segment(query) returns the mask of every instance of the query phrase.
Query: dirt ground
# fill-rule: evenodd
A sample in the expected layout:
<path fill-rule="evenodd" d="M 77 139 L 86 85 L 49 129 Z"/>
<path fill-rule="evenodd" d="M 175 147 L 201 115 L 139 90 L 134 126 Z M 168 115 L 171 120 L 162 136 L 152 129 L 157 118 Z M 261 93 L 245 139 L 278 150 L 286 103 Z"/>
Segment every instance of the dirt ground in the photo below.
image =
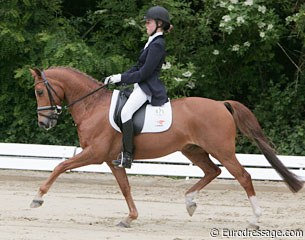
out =
<path fill-rule="evenodd" d="M 139 212 L 139 219 L 133 222 L 131 228 L 125 229 L 116 226 L 128 213 L 127 206 L 114 178 L 111 174 L 83 173 L 67 173 L 62 175 L 44 198 L 45 202 L 41 208 L 31 209 L 29 206 L 38 189 L 39 185 L 47 178 L 50 172 L 30 171 L 0 170 L 0 240 L 95 240 L 99 239 L 115 240 L 119 239 L 142 240 L 187 240 L 208 239 L 248 239 L 249 233 L 240 233 L 247 231 L 248 221 L 252 215 L 252 210 L 245 193 L 235 180 L 225 180 L 217 179 L 200 192 L 196 199 L 198 207 L 193 217 L 189 217 L 185 208 L 184 193 L 191 185 L 198 181 L 198 179 L 176 179 L 164 177 L 129 176 L 134 199 Z M 261 233 L 280 231 L 298 231 L 305 232 L 305 190 L 297 194 L 292 194 L 283 182 L 253 181 L 263 212 L 260 223 L 260 236 L 255 239 L 305 239 L 305 234 L 301 237 L 273 237 Z M 234 232 L 239 235 L 231 236 Z M 211 235 L 216 234 L 215 238 Z"/>

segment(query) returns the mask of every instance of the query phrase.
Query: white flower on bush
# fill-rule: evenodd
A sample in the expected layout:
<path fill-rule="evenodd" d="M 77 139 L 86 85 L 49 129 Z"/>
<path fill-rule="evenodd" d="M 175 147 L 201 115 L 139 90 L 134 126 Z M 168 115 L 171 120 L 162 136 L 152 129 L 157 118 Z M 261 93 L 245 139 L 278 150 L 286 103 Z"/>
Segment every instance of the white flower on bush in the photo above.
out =
<path fill-rule="evenodd" d="M 298 15 L 297 14 L 290 16 L 286 17 L 286 19 L 284 19 L 288 22 L 296 22 L 297 20 Z"/>
<path fill-rule="evenodd" d="M 229 11 L 231 11 L 235 8 L 234 7 L 233 5 L 229 5 L 228 8 Z"/>
<path fill-rule="evenodd" d="M 253 0 L 246 0 L 244 3 L 245 6 L 252 6 L 253 4 Z"/>
<path fill-rule="evenodd" d="M 273 24 L 268 24 L 267 29 L 268 30 L 274 29 L 273 28 Z"/>
<path fill-rule="evenodd" d="M 228 22 L 231 21 L 231 17 L 228 15 L 223 16 L 222 18 L 224 22 Z"/>
<path fill-rule="evenodd" d="M 234 44 L 236 45 L 233 45 L 231 50 L 236 52 L 239 51 L 240 47 L 240 45 L 238 44 Z"/>
<path fill-rule="evenodd" d="M 258 25 L 258 26 L 260 29 L 265 27 L 267 25 L 263 22 L 259 22 Z"/>
<path fill-rule="evenodd" d="M 171 67 L 171 63 L 170 62 L 166 62 L 166 63 L 162 65 L 162 69 L 167 70 L 165 69 L 170 69 Z"/>
<path fill-rule="evenodd" d="M 247 41 L 243 43 L 243 46 L 248 47 L 250 47 L 251 43 L 248 41 Z"/>
<path fill-rule="evenodd" d="M 178 78 L 175 77 L 174 80 L 178 82 L 182 82 L 183 80 L 184 79 Z"/>
<path fill-rule="evenodd" d="M 225 8 L 227 3 L 223 1 L 222 0 L 219 4 L 219 6 Z"/>
<path fill-rule="evenodd" d="M 266 37 L 265 36 L 265 32 L 260 32 L 259 36 L 262 38 Z"/>
<path fill-rule="evenodd" d="M 183 76 L 188 78 L 192 76 L 192 73 L 190 71 L 186 71 L 188 72 L 185 72 L 182 74 Z"/>
<path fill-rule="evenodd" d="M 98 10 L 93 13 L 95 14 L 103 14 L 107 12 L 107 10 L 105 9 L 101 10 Z"/>
<path fill-rule="evenodd" d="M 188 82 L 186 85 L 187 87 L 191 89 L 195 88 L 195 83 L 193 82 Z"/>
<path fill-rule="evenodd" d="M 213 55 L 219 55 L 219 50 L 215 49 L 213 52 Z"/>
<path fill-rule="evenodd" d="M 238 24 L 241 24 L 245 22 L 245 20 L 243 16 L 238 16 L 240 17 L 236 17 L 238 18 L 236 19 Z"/>
<path fill-rule="evenodd" d="M 136 21 L 133 19 L 131 19 L 128 23 L 129 25 L 134 26 L 136 25 Z"/>
<path fill-rule="evenodd" d="M 231 34 L 233 30 L 233 27 L 231 26 L 229 26 L 225 28 L 226 32 L 229 34 Z"/>
<path fill-rule="evenodd" d="M 292 22 L 293 20 L 292 16 L 289 16 L 285 18 L 286 22 Z"/>
<path fill-rule="evenodd" d="M 297 22 L 298 21 L 300 17 L 301 17 L 303 16 L 299 13 L 297 13 L 291 16 L 286 17 L 286 19 L 285 19 L 288 23 L 291 22 Z M 305 15 L 304 12 L 303 14 Z"/>
<path fill-rule="evenodd" d="M 229 1 L 233 4 L 237 4 L 238 2 L 238 0 L 231 0 Z"/>
<path fill-rule="evenodd" d="M 263 5 L 262 6 L 258 6 L 258 11 L 264 14 L 266 12 L 267 8 Z"/>

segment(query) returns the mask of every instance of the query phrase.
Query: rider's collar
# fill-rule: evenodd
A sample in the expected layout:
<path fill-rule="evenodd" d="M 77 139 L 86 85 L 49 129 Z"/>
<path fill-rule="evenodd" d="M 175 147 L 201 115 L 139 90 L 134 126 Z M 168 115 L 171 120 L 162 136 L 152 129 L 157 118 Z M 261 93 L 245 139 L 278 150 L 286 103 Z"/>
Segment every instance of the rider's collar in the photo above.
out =
<path fill-rule="evenodd" d="M 163 32 L 157 32 L 151 36 L 149 36 L 147 43 L 145 45 L 144 49 L 148 47 L 147 46 L 153 41 L 154 37 L 155 39 L 158 35 L 159 36 L 163 35 Z"/>

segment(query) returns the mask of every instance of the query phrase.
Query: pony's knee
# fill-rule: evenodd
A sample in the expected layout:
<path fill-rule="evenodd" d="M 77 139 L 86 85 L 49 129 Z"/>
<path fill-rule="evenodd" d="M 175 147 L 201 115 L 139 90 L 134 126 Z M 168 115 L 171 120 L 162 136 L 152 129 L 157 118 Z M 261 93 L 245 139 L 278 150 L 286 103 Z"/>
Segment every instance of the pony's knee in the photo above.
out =
<path fill-rule="evenodd" d="M 66 171 L 67 169 L 68 171 L 68 164 L 64 161 L 62 162 L 55 167 L 54 171 L 60 174 Z"/>
<path fill-rule="evenodd" d="M 63 173 L 67 171 L 68 170 L 72 169 L 74 167 L 71 167 L 71 162 L 65 161 L 63 161 L 54 168 L 53 173 L 56 175 L 54 176 L 58 176 Z"/>

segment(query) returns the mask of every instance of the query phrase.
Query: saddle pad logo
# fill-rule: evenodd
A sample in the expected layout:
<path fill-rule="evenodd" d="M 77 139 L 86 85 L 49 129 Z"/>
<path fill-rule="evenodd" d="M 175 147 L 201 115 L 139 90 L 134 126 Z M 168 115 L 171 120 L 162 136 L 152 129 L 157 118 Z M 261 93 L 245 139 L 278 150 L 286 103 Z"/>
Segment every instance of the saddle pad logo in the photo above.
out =
<path fill-rule="evenodd" d="M 165 122 L 167 121 L 160 119 L 162 120 L 157 120 L 156 123 L 156 125 L 154 126 L 159 127 L 163 127 Z"/>
<path fill-rule="evenodd" d="M 160 107 L 156 107 L 155 112 L 156 115 L 160 116 L 165 114 L 165 113 L 164 109 Z"/>

